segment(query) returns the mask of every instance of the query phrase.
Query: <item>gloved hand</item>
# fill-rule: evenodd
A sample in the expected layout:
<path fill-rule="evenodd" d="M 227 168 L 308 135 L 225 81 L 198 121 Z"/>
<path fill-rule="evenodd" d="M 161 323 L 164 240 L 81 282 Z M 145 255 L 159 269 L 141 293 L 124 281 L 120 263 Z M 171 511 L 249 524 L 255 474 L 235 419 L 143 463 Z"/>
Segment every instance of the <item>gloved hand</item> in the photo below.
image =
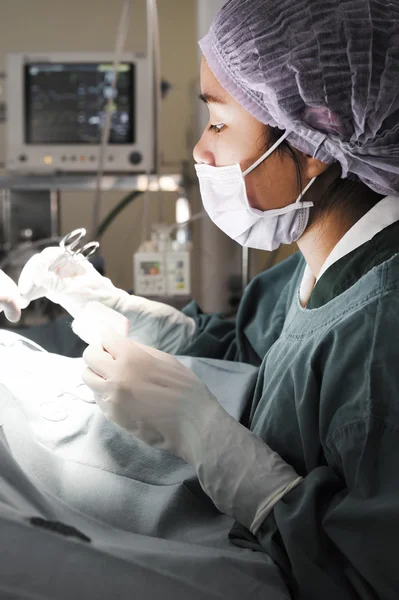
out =
<path fill-rule="evenodd" d="M 22 298 L 28 302 L 38 298 L 45 297 L 62 306 L 75 318 L 89 301 L 96 300 L 107 305 L 115 304 L 119 298 L 118 291 L 108 279 L 101 276 L 87 260 L 75 258 L 59 247 L 49 247 L 30 258 L 24 267 L 19 278 L 18 287 Z M 50 270 L 53 263 L 61 257 L 66 259 L 54 272 Z"/>
<path fill-rule="evenodd" d="M 100 275 L 89 261 L 71 256 L 59 247 L 51 247 L 32 257 L 26 264 L 20 275 L 18 286 L 23 299 L 28 302 L 43 296 L 62 306 L 75 318 L 90 301 L 96 301 L 123 314 L 130 322 L 129 334 L 130 338 L 171 353 L 176 353 L 180 348 L 189 343 L 194 336 L 196 328 L 194 320 L 170 306 L 131 295 L 115 287 L 109 279 Z M 50 269 L 55 260 L 63 255 L 66 261 L 53 272 Z"/>
<path fill-rule="evenodd" d="M 14 323 L 19 321 L 21 317 L 21 309 L 26 307 L 28 305 L 21 298 L 19 290 L 17 286 L 11 278 L 2 271 L 0 269 L 0 312 L 4 311 L 6 317 L 9 321 Z"/>
<path fill-rule="evenodd" d="M 107 418 L 148 444 L 174 453 L 193 465 L 203 488 L 221 512 L 232 516 L 255 533 L 276 502 L 288 491 L 297 485 L 301 479 L 290 466 L 286 463 L 261 440 L 236 421 L 220 406 L 215 398 L 196 376 L 173 357 L 123 338 L 110 329 L 102 336 L 102 346 L 89 346 L 82 355 L 88 367 L 83 374 L 83 380 L 94 393 L 95 400 Z"/>

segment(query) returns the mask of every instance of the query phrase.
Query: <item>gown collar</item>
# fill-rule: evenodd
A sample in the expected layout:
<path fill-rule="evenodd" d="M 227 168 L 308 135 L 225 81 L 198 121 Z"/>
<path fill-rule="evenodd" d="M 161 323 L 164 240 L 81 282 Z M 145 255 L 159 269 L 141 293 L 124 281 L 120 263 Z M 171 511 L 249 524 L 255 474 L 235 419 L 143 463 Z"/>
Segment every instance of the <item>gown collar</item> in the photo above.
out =
<path fill-rule="evenodd" d="M 308 302 L 314 286 L 331 265 L 354 250 L 370 240 L 377 234 L 390 225 L 399 220 L 399 201 L 398 197 L 388 196 L 381 200 L 353 225 L 339 241 L 328 256 L 321 269 L 317 279 L 314 276 L 308 265 L 306 265 L 302 279 L 299 292 L 300 303 L 304 307 Z"/>

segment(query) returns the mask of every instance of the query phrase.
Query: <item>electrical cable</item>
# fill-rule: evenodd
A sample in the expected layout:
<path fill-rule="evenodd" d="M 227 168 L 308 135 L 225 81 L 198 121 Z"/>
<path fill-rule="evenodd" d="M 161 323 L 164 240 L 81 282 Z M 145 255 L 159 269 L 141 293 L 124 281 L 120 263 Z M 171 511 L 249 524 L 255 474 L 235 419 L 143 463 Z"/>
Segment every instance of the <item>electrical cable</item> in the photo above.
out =
<path fill-rule="evenodd" d="M 160 135 L 162 84 L 161 80 L 160 57 L 159 26 L 157 5 L 156 0 L 147 0 L 146 4 L 147 16 L 147 56 L 150 75 L 151 73 L 150 91 L 153 102 L 152 108 L 153 118 L 153 126 L 154 152 L 153 156 L 154 162 L 154 172 L 159 178 L 161 165 L 161 150 Z M 149 232 L 149 195 L 148 190 L 143 199 L 141 222 L 141 235 L 140 246 L 146 238 Z"/>
<path fill-rule="evenodd" d="M 151 75 L 151 85 L 153 101 L 154 143 L 154 169 L 156 174 L 160 176 L 161 158 L 160 128 L 161 118 L 161 105 L 162 93 L 160 59 L 159 24 L 157 5 L 156 0 L 147 0 L 147 53 L 149 66 L 149 70 Z M 111 223 L 128 204 L 144 192 L 132 192 L 122 198 L 119 202 L 103 220 L 99 225 L 100 202 L 99 198 L 101 193 L 101 179 L 98 175 L 96 185 L 96 198 L 93 210 L 93 238 L 101 238 Z M 143 240 L 146 238 L 148 226 L 148 216 L 149 212 L 148 202 L 149 200 L 147 193 L 143 203 L 142 226 L 141 228 Z M 107 111 L 108 116 L 111 111 Z"/>
<path fill-rule="evenodd" d="M 157 4 L 156 0 L 147 0 L 147 21 L 148 25 L 147 34 L 147 51 L 150 68 L 152 75 L 152 89 L 154 102 L 153 106 L 154 128 L 154 169 L 156 174 L 159 175 L 161 166 L 161 132 L 160 128 L 161 120 L 161 101 L 162 89 L 161 72 L 159 23 L 158 16 Z"/>
<path fill-rule="evenodd" d="M 119 65 L 125 44 L 128 31 L 131 8 L 131 0 L 124 0 L 117 33 L 115 47 L 113 66 L 113 75 L 111 93 L 105 108 L 105 121 L 102 133 L 101 143 L 99 153 L 99 158 L 94 202 L 93 206 L 92 227 L 92 231 L 91 235 L 94 240 L 97 236 L 98 226 L 101 208 L 101 197 L 102 193 L 101 186 L 101 182 L 104 170 L 106 149 L 108 144 L 112 121 L 112 110 L 114 99 L 114 94 L 117 84 Z"/>
<path fill-rule="evenodd" d="M 133 191 L 128 194 L 121 199 L 118 203 L 107 215 L 103 220 L 98 227 L 97 235 L 97 239 L 101 239 L 101 238 L 114 220 L 123 210 L 125 208 L 139 196 L 144 193 L 141 191 Z"/>
<path fill-rule="evenodd" d="M 201 212 L 195 214 L 185 221 L 178 223 L 174 223 L 170 226 L 169 227 L 167 231 L 169 236 L 174 230 L 178 229 L 183 228 L 195 221 L 203 218 L 208 216 L 206 212 L 205 211 L 201 211 Z"/>
<path fill-rule="evenodd" d="M 97 238 L 100 239 L 111 224 L 117 217 L 128 205 L 139 197 L 144 192 L 138 191 L 134 191 L 123 197 L 120 201 L 108 214 L 98 227 L 98 233 Z M 173 223 L 168 229 L 168 233 L 169 235 L 176 229 L 182 228 L 193 222 L 208 215 L 203 211 L 195 214 L 189 219 L 180 223 Z"/>

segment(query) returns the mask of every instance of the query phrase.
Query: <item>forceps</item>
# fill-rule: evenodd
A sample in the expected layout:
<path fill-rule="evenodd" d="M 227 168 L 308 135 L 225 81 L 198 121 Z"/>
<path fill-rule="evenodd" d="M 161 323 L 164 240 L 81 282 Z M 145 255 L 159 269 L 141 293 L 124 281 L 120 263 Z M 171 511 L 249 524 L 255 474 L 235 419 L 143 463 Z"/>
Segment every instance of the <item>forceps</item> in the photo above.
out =
<path fill-rule="evenodd" d="M 57 268 L 65 264 L 70 257 L 77 258 L 87 259 L 96 252 L 100 245 L 98 241 L 92 241 L 82 245 L 80 245 L 87 232 L 85 228 L 79 228 L 72 231 L 62 238 L 59 244 L 59 246 L 66 252 L 58 257 L 51 266 L 49 270 L 53 271 Z"/>

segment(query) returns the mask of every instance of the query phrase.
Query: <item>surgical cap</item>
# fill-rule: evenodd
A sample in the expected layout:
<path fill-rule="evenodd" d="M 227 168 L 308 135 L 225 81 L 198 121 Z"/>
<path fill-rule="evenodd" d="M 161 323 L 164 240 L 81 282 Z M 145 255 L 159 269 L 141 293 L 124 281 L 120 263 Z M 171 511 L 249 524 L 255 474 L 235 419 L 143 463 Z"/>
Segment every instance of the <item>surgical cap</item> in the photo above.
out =
<path fill-rule="evenodd" d="M 338 160 L 342 167 L 342 176 L 360 180 L 376 192 L 386 195 L 399 195 L 399 0 L 229 0 L 216 17 L 208 33 L 200 42 L 200 47 L 209 66 L 220 83 L 245 109 L 261 122 L 290 132 L 287 139 L 295 148 L 328 164 Z"/>

